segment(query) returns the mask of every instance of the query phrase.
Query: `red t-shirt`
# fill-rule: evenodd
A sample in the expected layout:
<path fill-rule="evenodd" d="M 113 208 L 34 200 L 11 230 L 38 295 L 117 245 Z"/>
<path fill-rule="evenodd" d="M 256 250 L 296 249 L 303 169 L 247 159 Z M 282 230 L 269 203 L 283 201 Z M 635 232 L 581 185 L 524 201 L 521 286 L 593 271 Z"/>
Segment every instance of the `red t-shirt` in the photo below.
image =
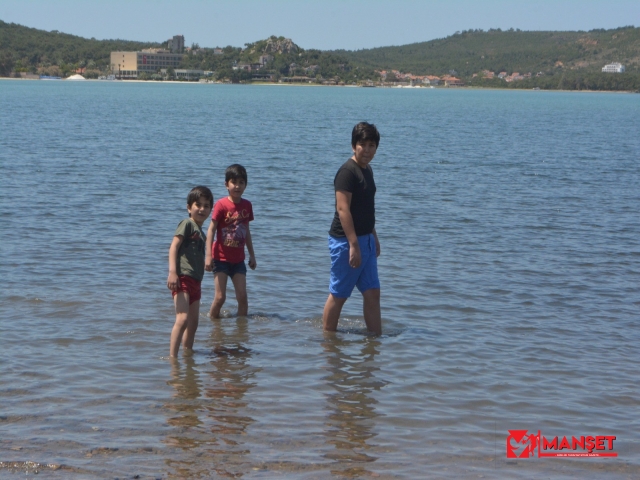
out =
<path fill-rule="evenodd" d="M 254 220 L 251 202 L 242 198 L 238 204 L 234 203 L 226 197 L 217 200 L 212 213 L 212 219 L 217 222 L 216 238 L 212 248 L 212 255 L 214 260 L 236 263 L 242 262 L 245 258 L 244 248 L 245 246 L 248 227 L 248 222 Z"/>

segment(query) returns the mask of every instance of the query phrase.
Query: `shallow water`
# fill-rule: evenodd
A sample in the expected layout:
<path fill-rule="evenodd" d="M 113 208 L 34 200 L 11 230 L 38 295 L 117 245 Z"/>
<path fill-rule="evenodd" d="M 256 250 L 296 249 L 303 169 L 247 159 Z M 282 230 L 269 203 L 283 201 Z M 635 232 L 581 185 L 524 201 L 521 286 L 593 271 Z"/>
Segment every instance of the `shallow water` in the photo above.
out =
<path fill-rule="evenodd" d="M 0 295 L 0 478 L 102 478 L 264 478 L 637 478 L 640 471 L 638 352 L 640 300 L 640 168 L 640 95 L 426 89 L 416 90 L 250 86 L 2 81 L 0 85 L 0 265 L 7 281 Z M 166 281 L 168 247 L 175 227 L 185 215 L 185 195 L 195 183 L 211 186 L 216 199 L 224 195 L 224 168 L 235 161 L 247 166 L 250 183 L 244 196 L 253 202 L 256 220 L 251 225 L 259 268 L 248 274 L 250 317 L 237 319 L 231 290 L 222 321 L 210 321 L 205 315 L 213 296 L 213 280 L 206 277 L 194 355 L 172 363 L 167 357 L 174 312 Z M 377 339 L 364 334 L 359 295 L 347 302 L 337 335 L 322 334 L 321 315 L 327 292 L 329 262 L 326 239 L 333 212 L 332 175 L 350 154 L 350 128 L 363 118 L 378 124 L 383 140 L 372 164 L 376 177 L 384 335 Z M 541 430 L 545 436 L 615 435 L 618 458 L 506 459 L 505 443 L 511 429 Z"/>

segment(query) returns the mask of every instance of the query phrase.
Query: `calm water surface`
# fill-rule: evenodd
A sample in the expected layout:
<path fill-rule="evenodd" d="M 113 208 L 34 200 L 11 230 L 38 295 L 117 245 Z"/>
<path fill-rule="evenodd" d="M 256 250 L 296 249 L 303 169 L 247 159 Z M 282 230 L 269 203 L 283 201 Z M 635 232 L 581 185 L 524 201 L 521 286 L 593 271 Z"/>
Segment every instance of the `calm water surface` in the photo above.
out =
<path fill-rule="evenodd" d="M 639 478 L 640 470 L 639 316 L 640 312 L 640 95 L 426 89 L 422 90 L 5 81 L 0 82 L 0 264 L 5 282 L 0 295 L 0 478 L 71 478 L 446 478 Z M 213 278 L 206 276 L 194 355 L 172 363 L 167 357 L 174 310 L 166 283 L 168 247 L 177 224 L 185 215 L 185 195 L 194 184 L 210 185 L 217 199 L 224 195 L 224 168 L 235 161 L 246 165 L 250 177 L 245 197 L 253 202 L 256 219 L 251 226 L 259 268 L 248 274 L 250 317 L 237 319 L 231 294 L 220 322 L 204 316 L 213 297 Z M 346 304 L 337 335 L 322 334 L 321 315 L 327 292 L 329 262 L 326 237 L 333 213 L 333 175 L 350 154 L 350 129 L 361 119 L 377 123 L 383 138 L 373 166 L 376 177 L 384 336 L 365 336 L 358 294 Z M 617 458 L 507 460 L 505 444 L 509 429 L 541 430 L 544 436 L 616 435 Z"/>

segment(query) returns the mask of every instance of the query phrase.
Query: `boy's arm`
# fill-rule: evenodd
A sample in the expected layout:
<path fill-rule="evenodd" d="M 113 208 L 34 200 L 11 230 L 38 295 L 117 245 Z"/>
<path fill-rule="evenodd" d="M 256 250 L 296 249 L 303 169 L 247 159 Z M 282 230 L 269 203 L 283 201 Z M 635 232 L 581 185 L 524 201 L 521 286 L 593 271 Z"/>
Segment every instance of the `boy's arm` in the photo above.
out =
<path fill-rule="evenodd" d="M 216 231 L 217 225 L 218 222 L 212 219 L 209 225 L 206 237 L 205 250 L 205 271 L 212 271 L 213 269 L 212 247 L 213 243 L 213 238 Z"/>
<path fill-rule="evenodd" d="M 349 265 L 353 268 L 359 267 L 361 262 L 361 254 L 350 209 L 350 205 L 352 197 L 352 193 L 346 191 L 336 190 L 336 209 L 338 213 L 342 228 L 349 243 Z"/>
<path fill-rule="evenodd" d="M 375 240 L 376 248 L 376 257 L 379 257 L 381 252 L 380 245 L 375 227 L 372 232 Z"/>
<path fill-rule="evenodd" d="M 252 239 L 249 226 L 249 224 L 247 221 L 247 230 L 245 242 L 249 253 L 249 263 L 248 261 L 249 267 L 253 270 L 255 270 L 257 263 L 255 259 L 255 257 L 252 243 Z"/>
<path fill-rule="evenodd" d="M 178 291 L 179 280 L 177 272 L 178 258 L 178 252 L 181 244 L 183 240 L 183 236 L 179 235 L 174 236 L 170 247 L 169 254 L 169 273 L 167 281 L 167 287 L 172 291 Z"/>

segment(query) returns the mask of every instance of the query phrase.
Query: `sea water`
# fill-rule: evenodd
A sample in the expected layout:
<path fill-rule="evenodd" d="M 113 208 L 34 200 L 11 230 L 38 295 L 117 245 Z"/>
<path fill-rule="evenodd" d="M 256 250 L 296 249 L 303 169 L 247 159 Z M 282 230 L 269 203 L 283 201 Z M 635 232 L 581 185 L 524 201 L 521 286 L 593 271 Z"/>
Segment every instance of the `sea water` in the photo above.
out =
<path fill-rule="evenodd" d="M 640 95 L 486 90 L 331 88 L 149 83 L 1 81 L 0 88 L 0 242 L 3 285 L 0 300 L 0 477 L 6 478 L 148 478 L 636 478 L 640 473 L 640 325 Z M 178 222 L 186 216 L 186 194 L 193 185 L 208 184 L 217 199 L 225 196 L 224 169 L 239 162 L 249 170 L 245 197 L 253 203 L 255 219 L 251 226 L 258 267 L 248 273 L 249 317 L 238 319 L 231 287 L 221 321 L 205 317 L 213 296 L 213 277 L 206 275 L 194 356 L 168 360 L 169 334 L 175 318 L 171 296 L 166 286 L 168 247 Z M 350 154 L 350 129 L 362 119 L 376 124 L 383 137 L 372 165 L 377 183 L 376 208 L 384 335 L 366 336 L 358 292 L 345 304 L 338 334 L 323 334 L 321 316 L 327 293 L 329 265 L 327 234 L 334 211 L 333 176 Z M 615 458 L 506 458 L 508 430 L 540 431 L 544 437 L 614 435 Z"/>

